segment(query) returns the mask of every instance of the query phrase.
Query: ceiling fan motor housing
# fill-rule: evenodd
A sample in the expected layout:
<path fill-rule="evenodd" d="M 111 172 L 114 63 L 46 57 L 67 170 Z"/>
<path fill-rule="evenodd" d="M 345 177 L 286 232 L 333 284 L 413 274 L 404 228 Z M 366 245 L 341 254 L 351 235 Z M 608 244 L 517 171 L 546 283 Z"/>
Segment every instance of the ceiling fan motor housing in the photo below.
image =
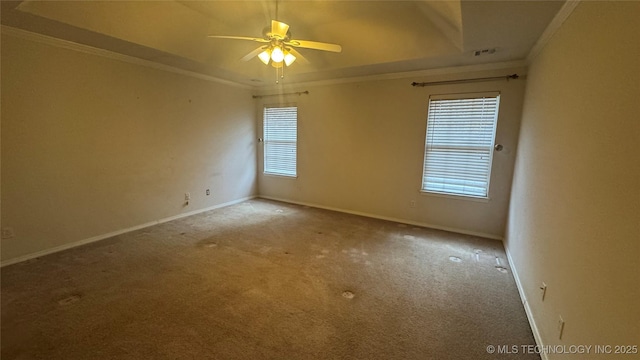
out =
<path fill-rule="evenodd" d="M 290 31 L 287 31 L 286 35 L 283 37 L 282 35 L 272 32 L 272 27 L 268 26 L 263 29 L 263 34 L 265 39 L 270 40 L 277 39 L 275 40 L 285 41 L 285 42 L 290 40 L 292 36 Z"/>

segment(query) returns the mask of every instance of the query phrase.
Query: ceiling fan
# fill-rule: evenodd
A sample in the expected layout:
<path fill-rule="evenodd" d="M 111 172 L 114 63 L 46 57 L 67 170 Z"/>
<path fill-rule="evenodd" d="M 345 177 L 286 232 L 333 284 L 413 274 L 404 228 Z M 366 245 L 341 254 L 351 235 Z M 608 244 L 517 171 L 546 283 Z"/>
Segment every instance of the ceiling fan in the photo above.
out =
<path fill-rule="evenodd" d="M 284 67 L 289 66 L 297 59 L 305 63 L 309 62 L 294 48 L 304 48 L 325 51 L 340 53 L 342 49 L 341 45 L 313 41 L 292 39 L 288 24 L 276 20 L 272 20 L 271 25 L 264 28 L 263 33 L 263 37 L 227 36 L 223 35 L 208 35 L 212 38 L 243 40 L 258 42 L 263 44 L 248 54 L 241 58 L 242 61 L 248 61 L 256 56 L 266 65 L 271 64 L 276 70 L 278 76 L 278 69 L 282 70 L 281 77 L 284 77 Z"/>

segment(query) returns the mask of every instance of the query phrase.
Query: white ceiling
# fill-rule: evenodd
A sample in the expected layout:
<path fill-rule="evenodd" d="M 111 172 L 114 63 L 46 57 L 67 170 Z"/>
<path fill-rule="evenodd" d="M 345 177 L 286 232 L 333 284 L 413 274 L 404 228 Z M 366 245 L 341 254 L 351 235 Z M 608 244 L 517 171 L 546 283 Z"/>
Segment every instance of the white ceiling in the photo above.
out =
<path fill-rule="evenodd" d="M 277 19 L 289 24 L 292 38 L 342 44 L 342 54 L 299 48 L 310 63 L 296 62 L 285 70 L 285 82 L 294 83 L 509 61 L 524 59 L 546 27 L 563 5 L 564 1 L 285 1 L 279 0 Z M 273 85 L 276 70 L 255 59 L 245 62 L 239 60 L 260 44 L 249 41 L 207 38 L 210 34 L 261 37 L 263 28 L 276 18 L 276 1 L 231 1 L 27 1 L 2 1 L 2 24 L 131 56 L 251 86 Z M 497 49 L 493 54 L 474 56 L 474 50 Z"/>

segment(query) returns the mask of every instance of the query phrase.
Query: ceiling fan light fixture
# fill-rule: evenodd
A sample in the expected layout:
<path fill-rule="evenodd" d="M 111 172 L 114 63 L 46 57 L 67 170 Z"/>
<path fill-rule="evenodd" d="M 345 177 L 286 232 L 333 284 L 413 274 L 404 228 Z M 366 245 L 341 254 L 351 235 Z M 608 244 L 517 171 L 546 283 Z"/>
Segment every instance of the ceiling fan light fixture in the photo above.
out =
<path fill-rule="evenodd" d="M 294 63 L 297 59 L 304 64 L 308 64 L 308 60 L 294 49 L 296 47 L 340 53 L 342 49 L 340 45 L 306 40 L 294 40 L 291 35 L 288 24 L 275 20 L 271 20 L 271 27 L 267 26 L 263 31 L 263 37 L 230 36 L 226 35 L 209 35 L 209 37 L 223 39 L 247 40 L 263 44 L 240 59 L 242 61 L 248 61 L 257 56 L 261 62 L 266 65 L 270 65 L 276 69 L 276 83 L 279 83 L 279 79 L 284 78 L 284 68 L 289 66 Z M 278 18 L 277 13 L 278 6 L 276 1 L 276 18 Z"/>
<path fill-rule="evenodd" d="M 276 63 L 279 63 L 283 61 L 285 57 L 285 55 L 280 46 L 275 46 L 271 52 L 271 60 Z"/>
<path fill-rule="evenodd" d="M 286 65 L 286 66 L 290 66 L 296 59 L 296 57 L 288 51 L 286 51 L 284 57 L 284 61 Z"/>
<path fill-rule="evenodd" d="M 259 54 L 258 53 L 258 58 L 266 65 L 268 65 L 271 58 L 271 50 L 269 49 L 267 49 L 265 50 Z"/>

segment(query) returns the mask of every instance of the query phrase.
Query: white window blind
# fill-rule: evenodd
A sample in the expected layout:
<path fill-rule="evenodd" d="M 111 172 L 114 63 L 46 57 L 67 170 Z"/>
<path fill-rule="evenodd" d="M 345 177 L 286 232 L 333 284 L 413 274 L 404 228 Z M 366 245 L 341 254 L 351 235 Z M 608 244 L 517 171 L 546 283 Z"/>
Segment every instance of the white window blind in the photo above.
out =
<path fill-rule="evenodd" d="M 428 192 L 488 198 L 489 183 L 499 104 L 499 94 L 485 96 L 469 97 L 453 99 L 449 98 L 431 98 L 429 102 L 422 186 L 422 190 Z"/>
<path fill-rule="evenodd" d="M 297 156 L 297 107 L 293 106 L 289 107 L 265 107 L 263 120 L 264 134 L 264 173 L 269 174 L 287 176 L 293 177 L 297 176 L 296 166 Z"/>

